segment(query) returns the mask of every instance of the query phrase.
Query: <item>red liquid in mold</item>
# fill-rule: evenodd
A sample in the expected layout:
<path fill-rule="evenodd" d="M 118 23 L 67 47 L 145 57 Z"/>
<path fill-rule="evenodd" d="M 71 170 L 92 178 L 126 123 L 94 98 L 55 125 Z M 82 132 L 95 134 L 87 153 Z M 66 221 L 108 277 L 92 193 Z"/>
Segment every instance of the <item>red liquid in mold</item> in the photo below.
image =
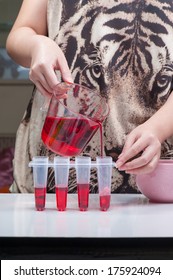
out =
<path fill-rule="evenodd" d="M 67 203 L 67 187 L 58 187 L 56 186 L 55 190 L 56 194 L 56 198 L 57 208 L 59 211 L 65 211 Z"/>
<path fill-rule="evenodd" d="M 110 205 L 110 197 L 112 196 L 108 195 L 101 195 L 100 198 L 100 207 L 102 211 L 107 211 Z"/>
<path fill-rule="evenodd" d="M 84 118 L 76 118 L 54 117 L 49 116 L 46 117 L 42 132 L 42 139 L 45 144 L 49 149 L 58 154 L 64 156 L 75 156 L 80 154 L 91 139 L 92 137 L 99 128 L 101 132 L 102 124 L 98 122 Z M 100 133 L 101 137 L 101 147 L 102 145 L 102 133 Z M 101 153 L 102 155 L 102 150 Z"/>
<path fill-rule="evenodd" d="M 35 206 L 38 211 L 43 211 L 45 209 L 45 205 L 46 191 L 46 187 L 40 188 L 38 187 L 33 188 L 35 189 Z"/>
<path fill-rule="evenodd" d="M 78 198 L 78 204 L 80 211 L 86 211 L 88 207 L 89 190 L 89 184 L 77 184 Z"/>

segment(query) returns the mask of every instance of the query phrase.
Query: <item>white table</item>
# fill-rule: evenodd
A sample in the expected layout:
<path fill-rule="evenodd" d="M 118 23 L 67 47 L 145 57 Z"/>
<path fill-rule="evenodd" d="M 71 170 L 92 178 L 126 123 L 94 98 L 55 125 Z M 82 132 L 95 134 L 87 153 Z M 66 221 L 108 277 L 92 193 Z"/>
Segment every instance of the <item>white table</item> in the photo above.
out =
<path fill-rule="evenodd" d="M 27 245 L 29 240 L 53 240 L 53 246 L 64 241 L 66 245 L 71 243 L 80 241 L 80 247 L 84 240 L 93 240 L 92 246 L 99 242 L 99 240 L 104 240 L 109 242 L 111 248 L 111 241 L 117 249 L 120 245 L 119 240 L 123 245 L 126 240 L 130 240 L 129 244 L 133 247 L 131 242 L 135 240 L 141 240 L 142 248 L 139 247 L 140 252 L 145 249 L 145 242 L 150 239 L 150 244 L 154 244 L 152 240 L 164 240 L 173 246 L 173 204 L 159 204 L 151 203 L 143 195 L 137 194 L 112 194 L 111 199 L 111 206 L 107 212 L 100 212 L 98 194 L 90 194 L 89 199 L 89 206 L 88 211 L 84 212 L 79 211 L 77 203 L 77 194 L 68 194 L 68 200 L 66 212 L 59 212 L 56 208 L 56 199 L 55 194 L 47 194 L 46 201 L 46 209 L 41 212 L 35 210 L 34 199 L 34 194 L 0 194 L 0 250 L 3 245 L 5 240 L 12 240 L 10 244 L 14 245 L 17 240 L 20 245 L 22 240 L 27 240 Z M 129 248 L 130 253 L 133 248 Z"/>
<path fill-rule="evenodd" d="M 46 201 L 46 209 L 41 212 L 35 210 L 33 194 L 0 194 L 0 219 L 1 223 L 0 230 L 0 237 L 85 237 L 89 238 L 98 237 L 111 237 L 115 238 L 122 237 L 173 237 L 173 204 L 161 204 L 149 203 L 148 199 L 142 195 L 132 194 L 112 194 L 111 201 L 111 206 L 107 212 L 100 211 L 99 207 L 98 194 L 90 194 L 89 199 L 89 206 L 88 211 L 84 212 L 79 211 L 77 203 L 77 194 L 68 194 L 67 211 L 61 212 L 56 209 L 55 194 L 47 194 Z"/>

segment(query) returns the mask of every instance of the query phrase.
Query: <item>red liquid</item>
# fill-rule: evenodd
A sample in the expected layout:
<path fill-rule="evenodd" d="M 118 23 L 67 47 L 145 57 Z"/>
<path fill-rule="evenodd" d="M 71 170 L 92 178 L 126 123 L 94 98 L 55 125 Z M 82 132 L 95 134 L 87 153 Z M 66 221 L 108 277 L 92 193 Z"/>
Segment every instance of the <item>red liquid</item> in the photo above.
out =
<path fill-rule="evenodd" d="M 88 207 L 89 190 L 89 184 L 77 184 L 78 196 L 78 204 L 80 211 L 86 211 Z"/>
<path fill-rule="evenodd" d="M 109 209 L 110 203 L 110 195 L 103 195 L 101 196 L 100 197 L 100 207 L 102 211 L 107 211 L 108 207 Z"/>
<path fill-rule="evenodd" d="M 56 193 L 56 197 L 57 209 L 60 211 L 65 211 L 67 202 L 67 187 L 57 187 L 57 185 L 55 189 Z"/>
<path fill-rule="evenodd" d="M 45 208 L 45 203 L 46 193 L 46 189 L 45 187 L 41 188 L 39 188 L 35 187 L 35 206 L 38 211 L 43 211 Z"/>
<path fill-rule="evenodd" d="M 104 148 L 103 143 L 103 130 L 102 125 L 103 124 L 99 123 L 100 134 L 100 138 L 101 150 L 101 158 L 103 156 L 103 152 Z"/>
<path fill-rule="evenodd" d="M 42 132 L 42 139 L 45 144 L 49 149 L 58 154 L 64 156 L 75 156 L 80 154 L 97 130 L 101 127 L 101 123 L 84 118 L 73 118 L 55 117 L 51 117 L 46 117 Z"/>

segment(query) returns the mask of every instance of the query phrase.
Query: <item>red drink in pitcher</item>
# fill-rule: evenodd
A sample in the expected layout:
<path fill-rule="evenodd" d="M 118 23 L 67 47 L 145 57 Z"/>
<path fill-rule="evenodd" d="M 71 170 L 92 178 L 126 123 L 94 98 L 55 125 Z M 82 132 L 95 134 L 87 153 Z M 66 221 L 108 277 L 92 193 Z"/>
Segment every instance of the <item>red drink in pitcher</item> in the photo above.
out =
<path fill-rule="evenodd" d="M 99 129 L 101 124 L 92 120 L 85 118 L 79 116 L 78 118 L 62 117 L 57 117 L 47 116 L 43 127 L 42 134 L 42 139 L 45 144 L 49 149 L 58 154 L 64 156 L 74 156 L 79 155 L 95 133 Z"/>

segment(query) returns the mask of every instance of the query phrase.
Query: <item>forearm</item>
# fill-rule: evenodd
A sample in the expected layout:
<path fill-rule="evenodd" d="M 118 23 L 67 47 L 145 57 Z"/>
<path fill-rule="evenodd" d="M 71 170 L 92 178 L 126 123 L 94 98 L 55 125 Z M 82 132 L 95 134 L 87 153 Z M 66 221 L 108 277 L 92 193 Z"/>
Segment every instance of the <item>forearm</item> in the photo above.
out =
<path fill-rule="evenodd" d="M 20 27 L 9 34 L 8 39 L 7 37 L 6 48 L 8 53 L 16 63 L 29 68 L 31 64 L 32 55 L 32 51 L 33 43 L 35 39 L 35 36 L 37 36 L 36 32 L 32 29 L 28 27 Z"/>
<path fill-rule="evenodd" d="M 9 34 L 7 39 L 6 46 L 7 51 L 12 58 L 19 64 L 25 67 L 30 67 L 31 63 L 31 52 L 33 48 L 33 44 L 34 38 L 40 35 L 47 36 L 47 0 L 23 0 L 19 13 L 11 30 Z"/>
<path fill-rule="evenodd" d="M 165 104 L 146 122 L 146 125 L 148 125 L 153 129 L 156 134 L 158 138 L 161 143 L 171 136 L 173 135 L 173 92 L 172 92 Z"/>

